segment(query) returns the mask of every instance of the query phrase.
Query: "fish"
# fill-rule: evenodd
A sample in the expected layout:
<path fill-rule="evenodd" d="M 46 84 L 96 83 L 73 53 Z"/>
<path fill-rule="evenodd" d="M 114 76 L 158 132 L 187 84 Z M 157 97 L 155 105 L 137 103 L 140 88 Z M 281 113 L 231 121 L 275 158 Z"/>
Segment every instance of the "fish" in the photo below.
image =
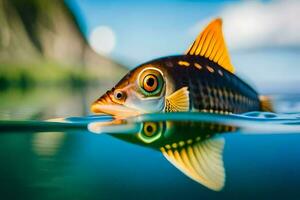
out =
<path fill-rule="evenodd" d="M 238 127 L 214 122 L 190 121 L 175 121 L 168 120 L 164 121 L 146 121 L 137 123 L 133 126 L 132 123 L 121 122 L 94 122 L 88 125 L 90 132 L 99 133 L 99 129 L 106 130 L 107 134 L 118 139 L 143 147 L 152 149 L 159 152 L 175 167 L 192 180 L 214 191 L 219 191 L 224 188 L 226 179 L 225 170 L 223 159 L 223 153 L 225 141 L 223 134 L 232 133 L 238 130 Z M 121 129 L 117 126 L 121 126 L 123 133 L 117 132 Z M 134 128 L 130 131 L 132 125 Z"/>
<path fill-rule="evenodd" d="M 206 28 L 200 33 L 183 55 L 168 56 L 152 60 L 138 66 L 127 73 L 112 89 L 108 91 L 91 104 L 91 111 L 96 114 L 102 113 L 112 115 L 118 118 L 123 118 L 148 113 L 171 112 L 204 112 L 221 114 L 242 113 L 253 111 L 273 111 L 270 98 L 266 96 L 260 96 L 251 86 L 241 79 L 235 74 L 235 69 L 231 62 L 228 50 L 223 36 L 222 27 L 222 20 L 219 17 L 208 24 Z"/>

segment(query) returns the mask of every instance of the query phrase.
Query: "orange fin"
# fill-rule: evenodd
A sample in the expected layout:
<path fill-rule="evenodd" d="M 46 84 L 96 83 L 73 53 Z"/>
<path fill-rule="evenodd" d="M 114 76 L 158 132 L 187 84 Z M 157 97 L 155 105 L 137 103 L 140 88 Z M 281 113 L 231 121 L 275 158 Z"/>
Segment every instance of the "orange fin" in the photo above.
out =
<path fill-rule="evenodd" d="M 274 112 L 272 103 L 270 98 L 266 96 L 260 96 L 259 98 L 262 112 L 263 111 Z"/>
<path fill-rule="evenodd" d="M 166 98 L 165 112 L 185 112 L 189 111 L 189 105 L 190 107 L 189 100 L 189 94 L 188 87 L 182 87 L 182 88 L 176 91 L 167 97 Z"/>
<path fill-rule="evenodd" d="M 222 19 L 218 18 L 214 20 L 204 29 L 204 31 L 200 33 L 194 42 L 191 46 L 186 52 L 185 54 L 190 55 L 195 55 L 202 56 L 218 64 L 229 72 L 234 73 L 234 68 L 232 64 L 231 63 L 229 54 L 223 37 L 222 26 Z"/>
<path fill-rule="evenodd" d="M 170 149 L 166 149 L 162 146 L 161 150 L 166 159 L 182 172 L 190 178 L 199 183 L 213 190 L 218 191 L 222 190 L 225 184 L 225 172 L 223 160 L 223 152 L 225 141 L 223 138 L 216 138 L 214 139 L 209 139 L 202 142 L 197 142 L 194 144 L 188 144 L 183 147 L 174 148 Z"/>

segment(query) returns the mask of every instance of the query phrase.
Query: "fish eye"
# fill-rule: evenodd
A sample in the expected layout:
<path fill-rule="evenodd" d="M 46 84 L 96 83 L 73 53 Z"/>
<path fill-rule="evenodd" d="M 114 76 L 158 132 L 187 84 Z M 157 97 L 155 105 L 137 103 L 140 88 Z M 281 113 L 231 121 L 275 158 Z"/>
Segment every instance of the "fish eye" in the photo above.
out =
<path fill-rule="evenodd" d="M 121 100 L 125 99 L 126 96 L 124 92 L 120 90 L 116 90 L 114 93 L 114 98 L 117 100 Z"/>
<path fill-rule="evenodd" d="M 151 143 L 157 140 L 161 137 L 164 130 L 163 125 L 162 123 L 158 122 L 144 122 L 137 136 L 138 136 L 139 139 L 145 143 Z"/>
<path fill-rule="evenodd" d="M 158 80 L 156 76 L 152 74 L 148 74 L 150 75 L 146 75 L 143 81 L 143 88 L 148 92 L 152 92 L 156 90 L 158 86 Z"/>
<path fill-rule="evenodd" d="M 157 69 L 147 68 L 141 72 L 138 78 L 139 88 L 140 88 L 143 95 L 148 96 L 152 96 L 160 95 L 160 94 L 163 89 L 165 83 L 164 80 L 162 72 L 159 70 Z"/>
<path fill-rule="evenodd" d="M 156 123 L 150 122 L 148 122 L 144 124 L 144 126 L 143 131 L 146 136 L 149 137 L 153 136 L 157 131 L 158 128 Z"/>

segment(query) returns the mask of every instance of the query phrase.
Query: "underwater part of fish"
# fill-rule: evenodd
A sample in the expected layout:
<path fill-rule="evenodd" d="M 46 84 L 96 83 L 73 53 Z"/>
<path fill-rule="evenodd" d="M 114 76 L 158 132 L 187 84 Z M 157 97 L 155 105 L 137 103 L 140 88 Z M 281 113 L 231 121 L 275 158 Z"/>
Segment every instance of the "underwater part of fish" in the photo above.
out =
<path fill-rule="evenodd" d="M 223 152 L 225 141 L 221 134 L 236 131 L 237 127 L 209 122 L 174 121 L 147 121 L 135 124 L 138 130 L 136 133 L 136 128 L 133 128 L 133 132 L 122 133 L 118 133 L 118 126 L 113 122 L 94 122 L 89 125 L 89 131 L 97 133 L 99 128 L 109 130 L 107 129 L 115 130 L 108 134 L 116 138 L 135 144 L 161 152 L 167 160 L 188 177 L 197 182 L 212 190 L 219 191 L 225 186 L 225 170 L 223 160 Z"/>
<path fill-rule="evenodd" d="M 225 114 L 234 113 L 242 113 L 252 111 L 272 111 L 272 107 L 269 98 L 262 96 L 260 97 L 256 91 L 234 74 L 234 68 L 231 63 L 228 51 L 223 37 L 222 28 L 222 21 L 218 18 L 210 23 L 199 35 L 184 55 L 164 57 L 143 64 L 132 70 L 120 80 L 118 84 L 94 102 L 91 107 L 91 111 L 95 113 L 104 113 L 113 115 L 120 118 L 147 113 L 164 112 L 205 112 Z"/>

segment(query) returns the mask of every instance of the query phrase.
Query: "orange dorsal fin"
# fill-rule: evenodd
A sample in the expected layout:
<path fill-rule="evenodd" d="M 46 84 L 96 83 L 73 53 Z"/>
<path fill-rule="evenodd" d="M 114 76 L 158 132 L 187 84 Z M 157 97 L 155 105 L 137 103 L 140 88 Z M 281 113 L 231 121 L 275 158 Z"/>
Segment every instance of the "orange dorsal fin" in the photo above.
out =
<path fill-rule="evenodd" d="M 220 18 L 216 18 L 218 19 L 213 20 L 198 36 L 191 46 L 186 52 L 185 54 L 190 55 L 195 55 L 202 56 L 218 64 L 229 72 L 234 73 L 234 68 L 232 64 L 231 63 L 229 54 L 223 37 L 222 26 L 222 21 Z"/>

